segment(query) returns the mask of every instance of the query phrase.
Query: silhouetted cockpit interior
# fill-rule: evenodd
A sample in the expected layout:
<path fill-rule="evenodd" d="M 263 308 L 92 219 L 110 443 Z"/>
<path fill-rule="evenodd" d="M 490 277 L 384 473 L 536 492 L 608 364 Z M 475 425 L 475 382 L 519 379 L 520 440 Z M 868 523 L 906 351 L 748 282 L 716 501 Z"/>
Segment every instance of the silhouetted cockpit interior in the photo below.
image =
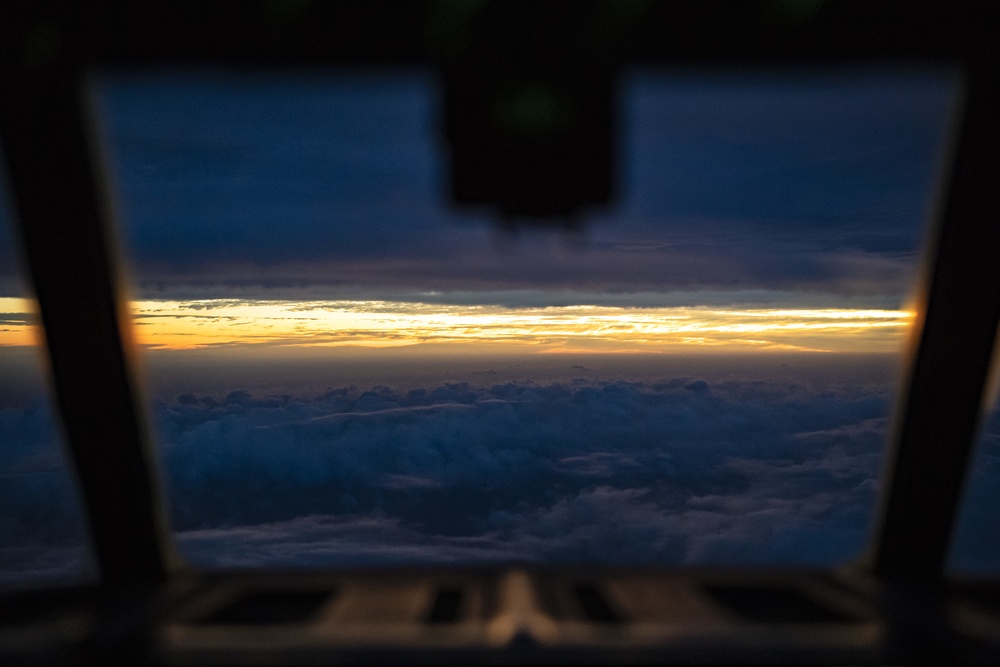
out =
<path fill-rule="evenodd" d="M 690 1 L 352 0 L 341 2 L 266 0 L 249 3 L 6 2 L 0 10 L 0 137 L 12 214 L 31 291 L 37 299 L 54 399 L 82 502 L 97 581 L 6 592 L 0 595 L 0 661 L 4 664 L 706 664 L 994 664 L 1000 660 L 1000 581 L 952 574 L 946 563 L 984 404 L 1000 313 L 1000 8 L 973 0 L 937 5 L 815 0 Z M 961 79 L 960 106 L 916 297 L 914 334 L 893 419 L 869 553 L 849 566 L 832 568 L 507 566 L 335 568 L 312 571 L 205 571 L 182 564 L 169 531 L 142 391 L 115 222 L 116 205 L 90 99 L 95 73 L 203 68 L 270 74 L 328 69 L 378 71 L 415 65 L 433 73 L 441 87 L 439 122 L 449 207 L 482 212 L 503 227 L 583 228 L 619 198 L 621 120 L 615 101 L 627 67 L 667 67 L 715 73 L 750 67 L 808 73 L 850 64 L 955 67 Z"/>

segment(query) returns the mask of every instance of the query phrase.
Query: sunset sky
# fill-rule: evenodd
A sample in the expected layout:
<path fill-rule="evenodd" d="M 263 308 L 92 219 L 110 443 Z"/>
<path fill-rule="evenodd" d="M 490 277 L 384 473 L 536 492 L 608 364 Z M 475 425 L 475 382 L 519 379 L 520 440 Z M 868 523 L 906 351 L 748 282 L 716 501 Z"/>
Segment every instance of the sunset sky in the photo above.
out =
<path fill-rule="evenodd" d="M 243 345 L 317 347 L 401 347 L 432 343 L 452 343 L 486 350 L 500 346 L 524 353 L 697 352 L 705 348 L 732 353 L 747 349 L 762 350 L 871 353 L 895 351 L 914 314 L 897 310 L 826 309 L 818 310 L 791 309 L 629 308 L 602 306 L 573 306 L 521 308 L 370 301 L 246 301 L 218 300 L 160 301 L 132 302 L 138 344 L 153 350 L 177 350 Z M 39 342 L 30 300 L 18 298 L 0 298 L 0 309 L 7 313 L 0 335 L 0 345 L 33 345 Z"/>
<path fill-rule="evenodd" d="M 886 310 L 712 310 L 700 308 L 653 308 L 640 310 L 602 306 L 565 306 L 534 309 L 388 302 L 250 302 L 202 301 L 188 302 L 142 301 L 134 303 L 140 343 L 161 349 L 179 349 L 215 345 L 263 344 L 280 345 L 393 347 L 432 343 L 504 345 L 526 352 L 661 352 L 679 348 L 718 347 L 731 351 L 744 348 L 815 351 L 892 352 L 911 319 L 910 313 Z"/>
<path fill-rule="evenodd" d="M 219 73 L 104 76 L 95 94 L 131 275 L 137 342 L 153 350 L 176 350 L 228 346 L 314 346 L 336 355 L 358 346 L 370 348 L 452 343 L 456 348 L 541 353 L 721 351 L 898 352 L 914 315 L 909 303 L 949 128 L 954 83 L 948 70 L 850 70 L 822 78 L 794 72 L 749 75 L 635 72 L 622 84 L 620 204 L 590 213 L 577 236 L 545 229 L 502 235 L 485 212 L 456 211 L 446 203 L 446 164 L 438 147 L 434 80 L 420 72 L 253 77 Z M 25 345 L 37 340 L 30 311 L 8 269 L 0 279 L 0 345 Z"/>

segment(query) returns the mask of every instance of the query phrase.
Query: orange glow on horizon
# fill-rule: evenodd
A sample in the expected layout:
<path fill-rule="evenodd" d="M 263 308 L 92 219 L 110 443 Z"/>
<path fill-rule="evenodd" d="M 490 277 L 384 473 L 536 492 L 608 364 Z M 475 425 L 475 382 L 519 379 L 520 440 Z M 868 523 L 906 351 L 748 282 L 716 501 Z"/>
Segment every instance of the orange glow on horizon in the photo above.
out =
<path fill-rule="evenodd" d="M 845 309 L 715 309 L 707 307 L 641 308 L 581 306 L 517 308 L 372 301 L 260 301 L 222 299 L 186 301 L 148 300 L 132 302 L 136 340 L 143 347 L 160 351 L 224 347 L 271 346 L 306 348 L 414 348 L 446 345 L 453 349 L 491 348 L 528 353 L 616 353 L 778 351 L 836 352 L 896 352 L 902 344 L 916 314 L 905 310 Z M 0 346 L 36 345 L 40 342 L 33 301 L 27 299 L 0 298 L 0 311 L 9 315 L 0 328 Z"/>
<path fill-rule="evenodd" d="M 41 343 L 40 328 L 34 323 L 37 319 L 37 308 L 35 302 L 31 299 L 12 297 L 0 297 L 0 347 L 7 346 L 33 346 Z"/>
<path fill-rule="evenodd" d="M 795 350 L 817 352 L 892 352 L 898 350 L 915 314 L 900 310 L 846 309 L 714 309 L 706 307 L 660 308 L 631 308 L 596 306 L 574 306 L 539 308 L 510 308 L 498 306 L 467 306 L 376 301 L 333 301 L 325 302 L 206 300 L 198 301 L 134 301 L 137 342 L 146 348 L 168 350 L 255 345 L 327 348 L 365 347 L 370 348 L 405 347 L 432 344 L 502 346 L 528 353 L 631 353 L 677 351 Z"/>

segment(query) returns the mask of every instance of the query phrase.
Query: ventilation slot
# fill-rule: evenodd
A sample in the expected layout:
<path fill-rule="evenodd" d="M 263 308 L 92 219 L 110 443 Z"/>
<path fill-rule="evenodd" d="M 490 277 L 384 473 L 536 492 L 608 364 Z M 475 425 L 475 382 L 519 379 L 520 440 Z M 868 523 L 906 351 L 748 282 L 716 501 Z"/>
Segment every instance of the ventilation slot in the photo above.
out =
<path fill-rule="evenodd" d="M 462 594 L 461 590 L 454 588 L 442 588 L 437 593 L 426 617 L 426 622 L 430 624 L 437 624 L 454 623 L 458 622 L 461 610 Z"/>
<path fill-rule="evenodd" d="M 710 585 L 704 587 L 704 591 L 716 602 L 727 608 L 743 620 L 758 623 L 839 623 L 857 620 L 821 604 L 801 591 L 789 588 L 776 588 L 757 586 L 716 586 Z"/>
<path fill-rule="evenodd" d="M 303 623 L 311 620 L 323 603 L 333 595 L 333 591 L 258 591 L 244 594 L 198 622 L 203 624 L 224 625 L 262 625 Z"/>
<path fill-rule="evenodd" d="M 622 622 L 622 618 L 609 604 L 605 598 L 595 586 L 582 584 L 574 587 L 574 592 L 586 618 L 592 622 L 608 624 L 614 624 Z"/>

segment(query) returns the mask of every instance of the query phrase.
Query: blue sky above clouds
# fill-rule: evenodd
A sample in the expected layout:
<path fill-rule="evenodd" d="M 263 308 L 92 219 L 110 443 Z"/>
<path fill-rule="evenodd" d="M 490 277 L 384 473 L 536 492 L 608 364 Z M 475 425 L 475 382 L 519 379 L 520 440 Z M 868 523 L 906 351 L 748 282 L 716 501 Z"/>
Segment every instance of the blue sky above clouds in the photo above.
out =
<path fill-rule="evenodd" d="M 452 210 L 446 203 L 445 169 L 437 126 L 436 82 L 428 74 L 405 72 L 368 76 L 352 73 L 283 77 L 212 73 L 152 77 L 112 75 L 101 80 L 99 102 L 128 243 L 141 293 L 169 297 L 195 285 L 203 294 L 238 291 L 257 298 L 312 289 L 328 296 L 464 292 L 490 303 L 496 294 L 535 290 L 573 292 L 582 303 L 605 293 L 778 289 L 898 303 L 908 286 L 932 200 L 950 118 L 954 81 L 948 70 L 826 72 L 748 74 L 637 72 L 625 77 L 620 98 L 622 202 L 592 218 L 582 238 L 569 243 L 550 234 L 531 234 L 500 241 L 487 216 Z"/>

